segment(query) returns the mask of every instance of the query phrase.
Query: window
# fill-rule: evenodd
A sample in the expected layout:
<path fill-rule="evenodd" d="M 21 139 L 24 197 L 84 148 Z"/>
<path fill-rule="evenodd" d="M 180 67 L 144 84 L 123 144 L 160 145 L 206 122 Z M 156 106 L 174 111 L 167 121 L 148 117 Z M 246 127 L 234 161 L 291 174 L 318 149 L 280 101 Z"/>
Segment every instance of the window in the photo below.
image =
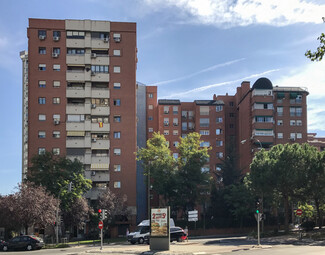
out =
<path fill-rule="evenodd" d="M 119 132 L 114 132 L 114 138 L 116 139 L 120 139 L 121 137 L 121 132 L 117 131 Z"/>
<path fill-rule="evenodd" d="M 290 116 L 298 116 L 298 117 L 302 116 L 302 107 L 290 107 Z"/>
<path fill-rule="evenodd" d="M 216 129 L 216 135 L 218 135 L 222 134 L 222 129 Z"/>
<path fill-rule="evenodd" d="M 121 165 L 114 165 L 114 171 L 116 172 L 120 172 L 121 170 Z"/>
<path fill-rule="evenodd" d="M 153 116 L 148 116 L 148 120 L 151 121 L 153 120 Z"/>
<path fill-rule="evenodd" d="M 148 128 L 148 132 L 150 133 L 153 132 L 153 128 Z"/>
<path fill-rule="evenodd" d="M 38 36 L 41 37 L 39 36 L 44 36 L 44 40 L 46 37 L 46 30 L 38 30 Z"/>
<path fill-rule="evenodd" d="M 294 120 L 290 120 L 290 126 L 295 126 L 296 125 L 296 121 Z"/>
<path fill-rule="evenodd" d="M 283 116 L 283 107 L 277 107 L 277 112 L 278 116 Z"/>
<path fill-rule="evenodd" d="M 53 40 L 59 40 L 61 36 L 61 32 L 59 31 L 53 31 Z"/>
<path fill-rule="evenodd" d="M 219 112 L 223 110 L 223 106 L 221 105 L 217 105 L 216 108 L 216 112 Z"/>
<path fill-rule="evenodd" d="M 164 130 L 163 133 L 165 135 L 169 135 L 169 130 Z"/>
<path fill-rule="evenodd" d="M 200 115 L 209 115 L 209 106 L 200 106 Z"/>
<path fill-rule="evenodd" d="M 253 135 L 258 136 L 274 136 L 273 130 L 271 129 L 257 129 L 253 131 Z"/>
<path fill-rule="evenodd" d="M 187 122 L 182 122 L 182 129 L 183 131 L 187 130 Z"/>
<path fill-rule="evenodd" d="M 114 99 L 113 104 L 114 102 L 114 106 L 120 106 L 121 104 L 121 100 L 119 99 Z"/>
<path fill-rule="evenodd" d="M 210 146 L 210 142 L 208 141 L 204 141 L 200 143 L 200 147 L 209 147 Z"/>
<path fill-rule="evenodd" d="M 222 169 L 222 165 L 220 164 L 216 164 L 216 171 L 221 171 Z"/>
<path fill-rule="evenodd" d="M 45 121 L 46 119 L 46 115 L 44 114 L 39 114 L 38 117 L 39 121 Z"/>
<path fill-rule="evenodd" d="M 39 97 L 38 99 L 38 103 L 41 104 L 45 104 L 46 103 L 46 99 L 43 97 Z"/>
<path fill-rule="evenodd" d="M 200 127 L 209 127 L 209 118 L 200 118 Z"/>
<path fill-rule="evenodd" d="M 80 39 L 84 39 L 85 35 L 85 32 L 83 31 L 67 31 L 67 35 L 66 33 L 67 38 Z"/>
<path fill-rule="evenodd" d="M 209 130 L 200 130 L 200 135 L 210 135 L 210 134 Z"/>
<path fill-rule="evenodd" d="M 217 152 L 216 155 L 217 158 L 223 158 L 223 152 Z"/>
<path fill-rule="evenodd" d="M 109 33 L 107 32 L 92 32 L 91 34 L 91 38 L 94 39 L 105 40 L 107 43 L 109 39 Z"/>
<path fill-rule="evenodd" d="M 173 130 L 173 135 L 178 135 L 178 130 Z"/>
<path fill-rule="evenodd" d="M 164 114 L 169 114 L 169 106 L 164 106 Z"/>
<path fill-rule="evenodd" d="M 301 139 L 302 137 L 302 133 L 297 133 L 296 135 L 297 139 Z"/>
<path fill-rule="evenodd" d="M 185 111 L 184 112 L 183 110 L 181 114 L 183 119 L 186 119 L 187 117 L 187 113 L 189 112 Z"/>
<path fill-rule="evenodd" d="M 229 124 L 229 128 L 234 128 L 234 124 Z"/>
<path fill-rule="evenodd" d="M 93 104 L 93 108 L 94 106 L 107 107 L 109 106 L 109 99 L 107 98 L 92 98 L 91 101 L 92 106 Z"/>
<path fill-rule="evenodd" d="M 58 97 L 54 97 L 53 100 L 53 104 L 60 104 L 60 98 Z"/>
<path fill-rule="evenodd" d="M 59 55 L 60 53 L 60 48 L 53 48 L 53 54 L 55 54 Z"/>
<path fill-rule="evenodd" d="M 115 73 L 120 73 L 121 71 L 121 70 L 120 66 L 114 66 L 113 71 Z"/>
<path fill-rule="evenodd" d="M 148 109 L 151 110 L 153 109 L 153 105 L 148 105 Z"/>
<path fill-rule="evenodd" d="M 283 120 L 277 120 L 277 124 L 278 126 L 282 126 L 283 124 Z"/>
<path fill-rule="evenodd" d="M 178 106 L 173 106 L 173 113 L 174 115 L 178 114 Z"/>
<path fill-rule="evenodd" d="M 115 181 L 114 184 L 114 188 L 121 188 L 121 182 L 119 181 Z"/>
<path fill-rule="evenodd" d="M 283 133 L 278 133 L 277 136 L 278 139 L 282 139 L 283 137 Z"/>
<path fill-rule="evenodd" d="M 67 122 L 84 122 L 85 118 L 84 120 L 84 115 L 79 115 L 75 114 L 77 115 L 68 114 L 67 117 Z M 93 119 L 92 120 L 93 122 Z M 96 120 L 97 122 L 97 119 Z"/>
<path fill-rule="evenodd" d="M 44 131 L 39 131 L 38 134 L 38 138 L 45 138 L 46 134 L 46 132 Z"/>
<path fill-rule="evenodd" d="M 60 121 L 60 114 L 53 114 L 53 120 L 57 120 Z"/>
<path fill-rule="evenodd" d="M 116 148 L 113 150 L 114 154 L 115 155 L 119 155 L 117 156 L 121 155 L 121 149 L 117 148 Z"/>
<path fill-rule="evenodd" d="M 194 123 L 193 122 L 189 122 L 188 125 L 188 129 L 190 130 L 194 130 Z"/>
<path fill-rule="evenodd" d="M 223 141 L 221 140 L 217 140 L 216 142 L 216 146 L 219 147 L 223 146 Z"/>
<path fill-rule="evenodd" d="M 174 159 L 178 159 L 178 153 L 173 153 L 173 155 Z"/>
<path fill-rule="evenodd" d="M 178 126 L 178 118 L 173 118 L 173 126 Z"/>
<path fill-rule="evenodd" d="M 114 118 L 114 122 L 121 122 L 121 116 L 117 115 L 115 115 Z"/>
<path fill-rule="evenodd" d="M 233 113 L 229 113 L 229 117 L 233 118 L 234 116 L 235 118 L 235 114 Z"/>
<path fill-rule="evenodd" d="M 60 155 L 60 148 L 53 148 L 52 151 L 54 155 Z"/>
<path fill-rule="evenodd" d="M 56 71 L 60 71 L 60 65 L 58 64 L 54 64 L 53 66 L 53 70 Z"/>
<path fill-rule="evenodd" d="M 99 126 L 102 127 L 101 124 L 106 123 L 104 124 L 108 124 L 109 122 L 109 118 L 107 117 L 92 117 L 91 120 L 92 123 L 99 123 Z M 84 121 L 84 118 L 82 118 L 82 121 Z M 83 117 L 84 117 L 84 115 L 80 115 Z"/>
<path fill-rule="evenodd" d="M 295 140 L 296 134 L 294 133 L 290 133 L 290 139 Z"/>
<path fill-rule="evenodd" d="M 149 93 L 148 96 L 148 98 L 153 98 L 153 94 L 151 93 Z"/>
<path fill-rule="evenodd" d="M 40 88 L 45 88 L 46 86 L 46 81 L 39 81 L 38 83 Z"/>
<path fill-rule="evenodd" d="M 302 120 L 296 120 L 296 126 L 302 126 Z"/>
<path fill-rule="evenodd" d="M 60 138 L 60 131 L 53 131 L 53 135 L 52 133 L 53 138 Z"/>
<path fill-rule="evenodd" d="M 46 71 L 46 64 L 39 64 L 38 69 L 40 71 Z"/>
<path fill-rule="evenodd" d="M 179 143 L 178 141 L 174 141 L 173 144 L 174 147 L 178 147 Z"/>
<path fill-rule="evenodd" d="M 38 148 L 38 154 L 41 155 L 45 154 L 46 151 L 45 148 Z"/>
<path fill-rule="evenodd" d="M 229 102 L 229 106 L 232 106 L 230 107 L 234 106 L 234 102 L 230 101 L 232 102 Z"/>
<path fill-rule="evenodd" d="M 39 54 L 43 54 L 42 55 L 46 54 L 46 48 L 44 47 L 39 47 Z"/>
<path fill-rule="evenodd" d="M 113 55 L 116 56 L 121 56 L 121 50 L 115 49 L 117 50 L 113 50 Z"/>
<path fill-rule="evenodd" d="M 67 54 L 70 55 L 84 55 L 85 53 L 85 49 L 79 48 L 67 48 Z"/>
<path fill-rule="evenodd" d="M 201 167 L 201 172 L 204 173 L 208 173 L 210 171 L 210 167 L 208 165 L 204 165 L 206 166 Z"/>
<path fill-rule="evenodd" d="M 60 87 L 60 81 L 53 81 L 53 87 L 58 88 L 56 87 Z"/>
<path fill-rule="evenodd" d="M 109 66 L 107 65 L 92 65 L 91 67 L 91 71 L 94 73 L 108 73 L 109 71 Z"/>
<path fill-rule="evenodd" d="M 223 121 L 222 117 L 217 117 L 216 119 L 216 123 L 222 123 Z"/>
<path fill-rule="evenodd" d="M 192 111 L 188 111 L 188 117 L 191 121 L 194 117 L 194 112 Z"/>
<path fill-rule="evenodd" d="M 169 118 L 164 118 L 164 126 L 169 126 Z"/>
<path fill-rule="evenodd" d="M 271 116 L 256 116 L 255 119 L 256 122 L 273 123 L 273 117 Z"/>
<path fill-rule="evenodd" d="M 114 89 L 120 89 L 121 87 L 121 83 L 114 83 L 113 85 Z"/>
<path fill-rule="evenodd" d="M 113 40 L 116 42 L 120 42 L 121 40 L 121 34 L 117 33 L 114 33 L 113 36 Z"/>

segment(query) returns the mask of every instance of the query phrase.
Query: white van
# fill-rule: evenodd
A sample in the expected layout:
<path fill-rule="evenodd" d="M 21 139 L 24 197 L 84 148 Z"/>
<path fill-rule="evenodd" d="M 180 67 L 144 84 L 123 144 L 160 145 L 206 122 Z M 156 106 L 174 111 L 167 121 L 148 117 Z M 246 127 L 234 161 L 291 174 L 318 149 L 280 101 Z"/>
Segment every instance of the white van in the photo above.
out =
<path fill-rule="evenodd" d="M 127 237 L 127 241 L 133 244 L 137 243 L 142 244 L 144 243 L 144 237 L 150 233 L 150 220 L 143 220 L 137 227 L 135 231 L 130 233 L 129 234 Z M 174 220 L 172 219 L 170 219 L 170 227 L 174 227 L 175 225 Z"/>

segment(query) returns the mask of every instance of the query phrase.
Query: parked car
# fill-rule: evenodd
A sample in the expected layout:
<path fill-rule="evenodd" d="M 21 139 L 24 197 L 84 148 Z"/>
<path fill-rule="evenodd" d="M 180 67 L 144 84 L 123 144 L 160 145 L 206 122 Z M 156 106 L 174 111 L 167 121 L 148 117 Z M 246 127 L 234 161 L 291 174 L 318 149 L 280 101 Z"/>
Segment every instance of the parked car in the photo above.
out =
<path fill-rule="evenodd" d="M 23 236 L 18 236 L 13 238 L 7 242 L 3 243 L 3 251 L 14 250 L 26 250 L 41 249 L 44 245 L 44 241 L 40 238 L 36 236 L 32 235 L 21 235 Z"/>
<path fill-rule="evenodd" d="M 177 242 L 181 242 L 185 240 L 187 236 L 184 230 L 180 227 L 171 227 L 170 230 L 170 242 L 177 241 Z M 150 242 L 150 235 L 148 234 L 144 236 L 144 240 L 148 245 Z"/>

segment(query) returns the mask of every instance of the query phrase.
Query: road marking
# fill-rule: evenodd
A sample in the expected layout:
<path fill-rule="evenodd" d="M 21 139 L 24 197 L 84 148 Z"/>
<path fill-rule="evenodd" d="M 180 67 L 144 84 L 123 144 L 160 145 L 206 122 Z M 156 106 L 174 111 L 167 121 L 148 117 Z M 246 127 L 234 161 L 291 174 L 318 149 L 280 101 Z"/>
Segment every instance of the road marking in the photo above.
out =
<path fill-rule="evenodd" d="M 203 254 L 208 254 L 205 252 L 196 252 L 192 254 L 198 255 Z"/>

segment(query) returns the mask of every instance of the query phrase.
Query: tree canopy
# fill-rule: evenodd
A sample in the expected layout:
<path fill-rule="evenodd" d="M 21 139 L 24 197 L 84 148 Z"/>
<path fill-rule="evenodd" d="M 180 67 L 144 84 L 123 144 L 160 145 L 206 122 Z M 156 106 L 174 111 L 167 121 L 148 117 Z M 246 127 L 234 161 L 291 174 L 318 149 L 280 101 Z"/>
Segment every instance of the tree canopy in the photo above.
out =
<path fill-rule="evenodd" d="M 319 46 L 315 52 L 313 52 L 310 50 L 306 51 L 305 56 L 311 60 L 312 61 L 321 61 L 325 53 L 325 34 L 323 33 L 316 39 L 320 41 L 320 45 Z"/>

